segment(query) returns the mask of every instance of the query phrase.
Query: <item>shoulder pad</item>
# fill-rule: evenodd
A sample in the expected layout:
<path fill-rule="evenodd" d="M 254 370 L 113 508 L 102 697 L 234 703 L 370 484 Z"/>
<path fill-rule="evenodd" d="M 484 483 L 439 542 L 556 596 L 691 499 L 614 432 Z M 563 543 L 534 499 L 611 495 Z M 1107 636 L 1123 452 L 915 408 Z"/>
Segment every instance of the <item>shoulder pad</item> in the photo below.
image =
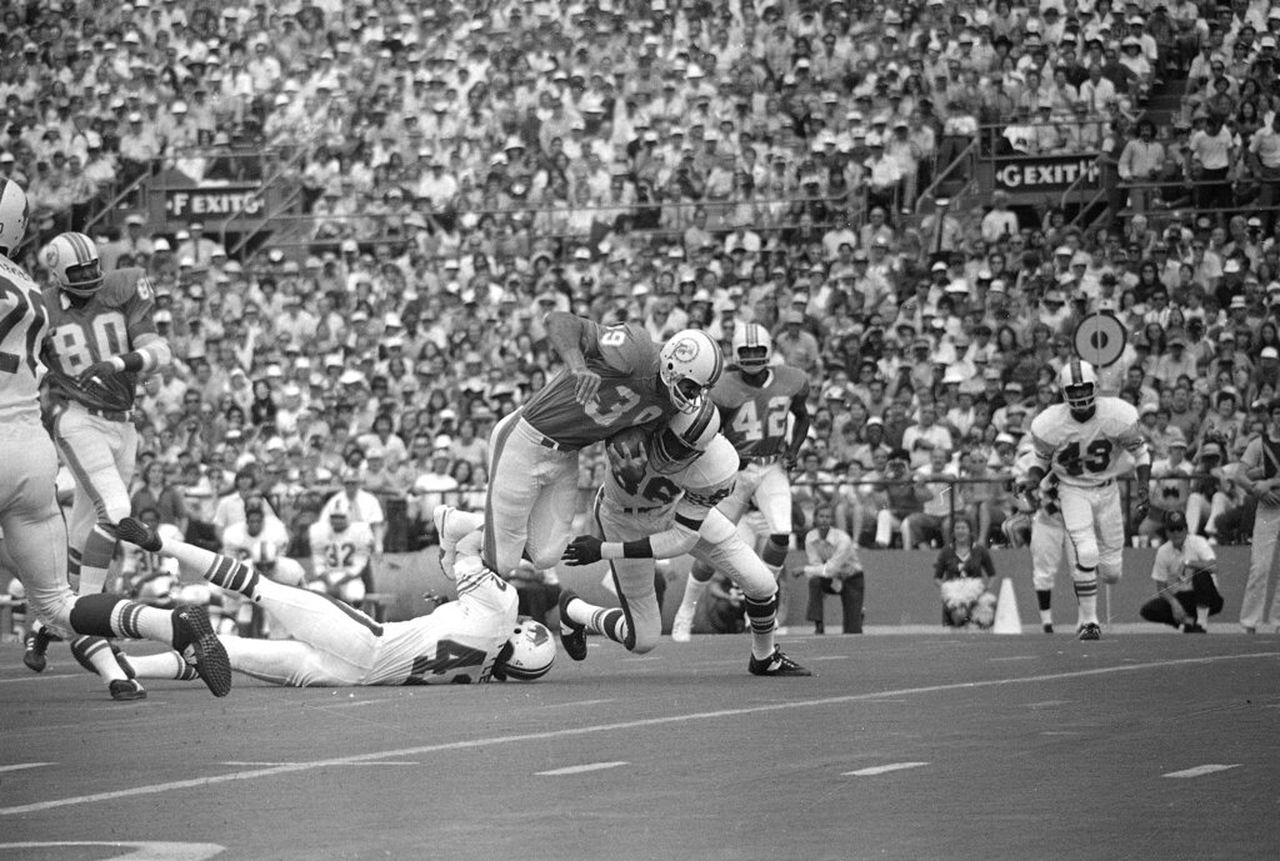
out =
<path fill-rule="evenodd" d="M 120 270 L 116 270 L 106 273 L 103 286 L 98 295 L 99 300 L 108 307 L 119 307 L 127 304 L 132 297 L 136 295 L 144 301 L 153 301 L 154 291 L 151 286 L 145 270 L 139 267 L 130 267 Z"/>
<path fill-rule="evenodd" d="M 809 385 L 809 378 L 802 370 L 786 365 L 776 365 L 771 368 L 774 374 L 779 387 L 792 390 L 797 394 L 808 389 Z"/>
<path fill-rule="evenodd" d="M 721 434 L 717 434 L 704 454 L 683 471 L 679 484 L 685 488 L 709 488 L 731 482 L 739 470 L 739 456 L 730 442 Z"/>

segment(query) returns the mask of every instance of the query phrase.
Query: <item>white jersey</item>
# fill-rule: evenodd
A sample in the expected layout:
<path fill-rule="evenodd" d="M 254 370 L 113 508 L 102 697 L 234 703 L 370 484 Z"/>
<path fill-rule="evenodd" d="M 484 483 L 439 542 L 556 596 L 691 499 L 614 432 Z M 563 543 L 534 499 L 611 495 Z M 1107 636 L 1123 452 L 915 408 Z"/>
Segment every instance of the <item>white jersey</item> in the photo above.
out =
<path fill-rule="evenodd" d="M 377 642 L 372 665 L 361 683 L 369 685 L 401 685 L 459 683 L 488 681 L 494 661 L 516 625 L 518 601 L 515 588 L 488 573 L 485 584 L 457 600 L 441 605 L 428 615 L 401 622 L 384 624 Z"/>
<path fill-rule="evenodd" d="M 1042 411 L 1032 422 L 1030 430 L 1036 464 L 1056 475 L 1062 484 L 1089 487 L 1104 484 L 1129 470 L 1130 462 L 1121 456 L 1127 452 L 1132 458 L 1132 463 L 1140 465 L 1150 462 L 1148 450 L 1138 427 L 1138 413 L 1132 405 L 1118 398 L 1098 397 L 1094 415 L 1084 422 L 1075 420 L 1066 404 L 1055 404 Z"/>
<path fill-rule="evenodd" d="M 372 556 L 374 541 L 370 526 L 365 523 L 350 523 L 344 531 L 335 533 L 326 519 L 313 524 L 309 529 L 309 539 L 316 575 L 321 576 L 324 572 L 342 570 L 350 574 L 357 574 L 364 569 Z"/>
<path fill-rule="evenodd" d="M 45 370 L 37 355 L 49 320 L 40 289 L 21 267 L 0 254 L 0 425 L 10 425 L 14 423 L 38 424 L 40 420 L 39 384 Z"/>
<path fill-rule="evenodd" d="M 225 529 L 222 538 L 223 545 L 222 552 L 241 561 L 261 562 L 265 559 L 274 560 L 284 556 L 290 543 L 290 539 L 282 522 L 275 518 L 266 518 L 259 534 L 255 536 L 249 535 L 247 525 L 244 521 L 233 523 Z"/>
<path fill-rule="evenodd" d="M 688 466 L 672 474 L 659 474 L 647 465 L 639 480 L 631 483 L 611 468 L 602 488 L 604 504 L 628 513 L 644 513 L 654 520 L 674 518 L 675 522 L 696 533 L 707 512 L 732 492 L 738 471 L 739 457 L 733 446 L 723 435 L 716 434 L 706 451 Z"/>

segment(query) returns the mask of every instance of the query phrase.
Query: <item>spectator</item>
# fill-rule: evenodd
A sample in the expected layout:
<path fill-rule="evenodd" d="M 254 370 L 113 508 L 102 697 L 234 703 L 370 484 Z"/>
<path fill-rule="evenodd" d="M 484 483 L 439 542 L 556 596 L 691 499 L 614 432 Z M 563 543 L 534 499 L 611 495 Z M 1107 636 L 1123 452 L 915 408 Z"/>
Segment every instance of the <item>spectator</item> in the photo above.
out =
<path fill-rule="evenodd" d="M 985 547 L 973 543 L 971 528 L 966 520 L 957 520 L 952 527 L 952 541 L 940 550 L 936 560 L 934 578 L 939 584 L 943 607 L 942 614 L 944 627 L 967 627 L 970 623 L 981 629 L 989 629 L 994 621 L 995 601 L 989 590 L 990 584 L 996 573 L 991 555 Z"/>
<path fill-rule="evenodd" d="M 1215 552 L 1204 537 L 1188 533 L 1187 521 L 1181 512 L 1170 511 L 1165 516 L 1162 524 L 1169 540 L 1157 551 L 1151 575 L 1157 586 L 1157 595 L 1141 606 L 1140 615 L 1147 621 L 1181 628 L 1184 633 L 1207 633 L 1208 618 L 1221 612 L 1225 601 L 1217 588 Z"/>
<path fill-rule="evenodd" d="M 815 507 L 813 518 L 814 527 L 803 537 L 807 561 L 803 571 L 808 579 L 809 597 L 805 618 L 814 623 L 814 634 L 824 634 L 825 630 L 823 599 L 826 594 L 840 595 L 844 633 L 861 633 L 863 596 L 865 588 L 864 574 L 853 538 L 842 530 L 834 527 L 834 508 L 827 503 Z"/>

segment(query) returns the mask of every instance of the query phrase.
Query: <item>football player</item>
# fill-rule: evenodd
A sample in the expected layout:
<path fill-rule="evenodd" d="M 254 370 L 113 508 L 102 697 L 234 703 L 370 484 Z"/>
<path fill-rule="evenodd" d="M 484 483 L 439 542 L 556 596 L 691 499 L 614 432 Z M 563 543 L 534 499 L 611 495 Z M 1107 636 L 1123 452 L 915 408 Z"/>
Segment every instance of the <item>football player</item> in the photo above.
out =
<path fill-rule="evenodd" d="M 764 676 L 807 676 L 811 673 L 784 654 L 774 642 L 778 588 L 774 575 L 738 535 L 734 526 L 715 506 L 731 493 L 738 471 L 738 455 L 719 429 L 718 410 L 708 401 L 697 413 L 679 413 L 653 432 L 631 427 L 613 436 L 606 444 L 609 469 L 595 502 L 595 521 L 605 540 L 592 536 L 578 536 L 565 551 L 565 561 L 574 566 L 608 559 L 621 608 L 594 607 L 567 589 L 560 597 L 561 638 L 567 654 L 576 661 L 586 658 L 586 632 L 602 634 L 635 653 L 646 653 L 656 646 L 661 632 L 661 613 L 654 587 L 654 560 L 691 553 L 710 568 L 726 572 L 743 592 L 752 635 L 749 673 Z"/>
<path fill-rule="evenodd" d="M 79 595 L 101 593 L 116 546 L 115 523 L 131 512 L 129 488 L 133 476 L 138 434 L 132 422 L 137 382 L 141 376 L 167 365 L 172 357 L 169 345 L 157 332 L 153 319 L 154 293 L 143 268 L 129 268 L 104 274 L 96 245 L 84 234 L 70 232 L 57 235 L 40 253 L 41 262 L 52 273 L 55 284 L 43 292 L 50 323 L 40 353 L 47 367 L 48 411 L 46 421 L 62 456 L 75 478 L 76 486 L 68 530 L 71 579 L 79 578 Z M 104 665 L 102 675 L 108 682 L 123 675 L 120 669 Z M 40 653 L 46 641 L 36 640 L 34 652 Z"/>
<path fill-rule="evenodd" d="M 445 573 L 456 581 L 458 599 L 439 606 L 432 613 L 406 621 L 381 624 L 349 606 L 317 593 L 270 580 L 236 559 L 179 541 L 164 539 L 139 521 L 128 517 L 119 524 L 119 535 L 125 540 L 177 560 L 184 575 L 200 575 L 215 586 L 236 592 L 266 611 L 293 639 L 269 640 L 228 637 L 222 639 L 233 668 L 255 678 L 286 686 L 343 686 L 410 685 L 485 682 L 492 678 L 529 680 L 545 674 L 553 664 L 556 648 L 550 630 L 535 621 L 517 618 L 517 590 L 485 569 L 480 559 L 480 532 L 472 531 L 460 543 L 460 555 Z M 178 663 L 173 653 L 126 657 L 134 673 L 144 678 L 174 678 Z"/>
<path fill-rule="evenodd" d="M 1078 638 L 1095 641 L 1102 635 L 1096 609 L 1099 576 L 1106 583 L 1117 583 L 1121 575 L 1125 520 L 1116 478 L 1128 470 L 1130 464 L 1121 455 L 1130 454 L 1137 476 L 1135 513 L 1141 521 L 1149 509 L 1150 454 L 1139 428 L 1136 408 L 1117 397 L 1099 397 L 1096 373 L 1088 362 L 1073 358 L 1059 371 L 1058 382 L 1065 402 L 1051 405 L 1037 415 L 1031 425 L 1033 463 L 1027 468 L 1026 491 L 1033 501 L 1038 501 L 1039 486 L 1050 471 L 1058 478 L 1059 507 L 1074 553 L 1073 585 L 1079 604 Z"/>
<path fill-rule="evenodd" d="M 485 565 L 502 577 L 510 575 L 525 554 L 537 570 L 555 568 L 570 536 L 578 495 L 578 450 L 629 427 L 655 424 L 674 412 L 695 413 L 722 372 L 723 360 L 719 346 L 702 330 L 681 330 L 659 347 L 639 323 L 604 326 L 566 312 L 550 312 L 546 318 L 548 341 L 567 366 L 517 410 L 498 423 L 491 434 L 489 480 L 483 528 Z"/>
<path fill-rule="evenodd" d="M 310 526 L 309 537 L 313 563 L 314 578 L 307 588 L 335 597 L 357 607 L 363 600 L 367 590 L 361 576 L 373 554 L 374 537 L 369 523 L 352 521 L 349 508 L 339 503 L 331 509 L 327 520 L 320 520 Z"/>
<path fill-rule="evenodd" d="M 749 323 L 736 327 L 731 347 L 736 366 L 728 368 L 709 395 L 720 411 L 723 433 L 738 453 L 741 467 L 733 493 L 719 505 L 719 510 L 736 525 L 753 503 L 767 524 L 768 536 L 761 555 L 765 563 L 776 576 L 781 574 L 790 544 L 792 528 L 792 494 L 788 475 L 805 440 L 810 422 L 806 401 L 809 393 L 808 377 L 800 370 L 781 364 L 772 364 L 772 344 L 768 331 L 757 323 Z M 697 603 L 714 571 L 700 560 L 693 567 L 671 630 L 674 641 L 689 641 Z M 785 620 L 786 608 L 780 605 L 779 617 Z M 791 417 L 795 418 L 788 437 L 788 424 Z"/>
<path fill-rule="evenodd" d="M 286 528 L 278 517 L 267 515 L 265 503 L 258 496 L 252 496 L 244 502 L 245 519 L 231 524 L 223 531 L 221 552 L 251 566 L 259 573 L 274 580 L 293 586 L 305 586 L 306 574 L 302 564 L 286 555 L 290 542 Z M 224 592 L 222 596 L 222 609 L 228 624 L 244 635 L 250 635 L 256 630 L 252 603 L 238 600 L 234 594 Z M 214 603 L 209 605 L 212 616 Z"/>
<path fill-rule="evenodd" d="M 81 634 L 72 642 L 75 656 L 97 668 L 114 667 L 109 686 L 113 699 L 130 700 L 145 697 L 143 689 L 121 669 L 104 637 L 148 638 L 171 645 L 182 655 L 183 671 L 197 674 L 217 697 L 229 693 L 231 681 L 228 659 L 211 631 L 206 613 L 199 608 L 182 604 L 170 611 L 145 606 L 117 595 L 97 594 L 77 598 L 68 585 L 67 532 L 54 494 L 58 455 L 41 421 L 38 389 L 40 378 L 39 347 L 50 318 L 42 294 L 23 269 L 10 260 L 21 248 L 27 226 L 29 209 L 25 192 L 14 182 L 0 179 L 0 318 L 0 443 L 5 453 L 0 459 L 0 524 L 7 549 L 23 577 L 31 612 L 58 635 Z M 46 664 L 43 652 L 30 668 L 42 672 Z"/>

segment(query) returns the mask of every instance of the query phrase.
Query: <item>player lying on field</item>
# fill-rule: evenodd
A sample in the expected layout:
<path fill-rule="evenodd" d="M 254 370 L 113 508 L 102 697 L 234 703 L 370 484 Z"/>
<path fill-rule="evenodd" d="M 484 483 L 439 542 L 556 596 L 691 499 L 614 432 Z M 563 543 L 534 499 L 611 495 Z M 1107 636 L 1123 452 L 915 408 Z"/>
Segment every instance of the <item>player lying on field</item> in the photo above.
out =
<path fill-rule="evenodd" d="M 404 685 L 485 682 L 492 678 L 529 680 L 545 674 L 551 668 L 556 649 L 550 631 L 535 621 L 518 619 L 516 590 L 486 570 L 480 561 L 480 533 L 468 537 L 471 543 L 444 571 L 456 581 L 458 600 L 444 604 L 430 614 L 402 622 L 380 624 L 346 604 L 325 595 L 270 580 L 239 561 L 181 541 L 164 539 L 135 518 L 126 518 L 118 525 L 121 539 L 178 560 L 183 572 L 198 574 L 216 586 L 233 591 L 263 608 L 271 616 L 273 629 L 287 632 L 293 640 L 266 640 L 220 637 L 234 670 L 272 683 L 291 686 Z M 189 677 L 173 652 L 147 656 L 126 656 L 130 669 L 139 677 L 180 679 Z"/>

